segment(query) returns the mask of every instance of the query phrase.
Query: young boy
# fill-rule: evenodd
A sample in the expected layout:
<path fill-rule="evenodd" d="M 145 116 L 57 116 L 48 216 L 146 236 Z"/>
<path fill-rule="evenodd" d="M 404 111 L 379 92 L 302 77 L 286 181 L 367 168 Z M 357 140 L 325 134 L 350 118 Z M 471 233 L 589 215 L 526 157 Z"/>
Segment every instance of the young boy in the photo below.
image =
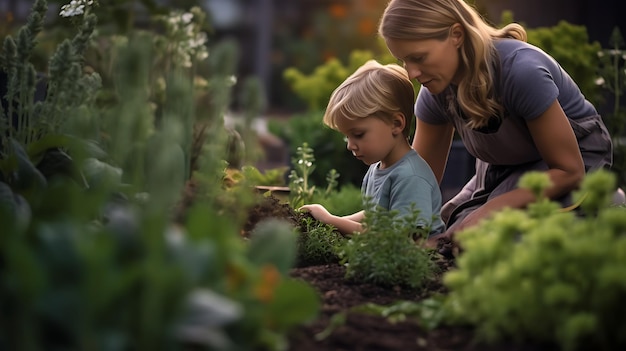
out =
<path fill-rule="evenodd" d="M 358 69 L 341 84 L 332 94 L 323 119 L 325 124 L 345 135 L 347 142 L 347 147 L 355 157 L 370 166 L 363 180 L 361 190 L 364 197 L 372 200 L 374 204 L 388 210 L 398 210 L 400 217 L 409 214 L 412 206 L 419 211 L 419 220 L 415 227 L 431 227 L 431 235 L 443 232 L 445 228 L 440 218 L 441 194 L 438 183 L 430 167 L 411 147 L 408 140 L 413 116 L 414 92 L 412 84 L 405 69 L 395 64 L 383 65 L 371 59 Z M 362 222 L 366 213 L 363 210 L 348 216 L 337 216 L 330 213 L 320 204 L 303 205 L 300 210 L 310 212 L 313 217 L 322 222 L 333 225 L 342 233 L 348 235 L 357 232 L 363 232 Z"/>

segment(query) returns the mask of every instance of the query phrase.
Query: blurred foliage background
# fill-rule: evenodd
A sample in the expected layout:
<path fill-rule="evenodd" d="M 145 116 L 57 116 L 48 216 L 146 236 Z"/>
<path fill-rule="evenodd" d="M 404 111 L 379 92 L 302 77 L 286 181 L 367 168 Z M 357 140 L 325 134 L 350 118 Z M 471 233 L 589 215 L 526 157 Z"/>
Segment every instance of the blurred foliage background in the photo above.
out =
<path fill-rule="evenodd" d="M 230 105 L 233 115 L 240 115 L 243 109 L 242 93 L 245 77 L 257 78 L 265 100 L 258 112 L 264 123 L 253 125 L 262 132 L 277 136 L 279 140 L 262 137 L 257 159 L 273 158 L 272 162 L 265 162 L 260 168 L 272 168 L 286 165 L 304 140 L 315 149 L 315 157 L 320 163 L 314 178 L 321 182 L 330 168 L 337 167 L 340 174 L 339 186 L 348 183 L 359 185 L 365 168 L 347 153 L 341 137 L 321 124 L 321 115 L 331 91 L 365 59 L 374 58 L 384 62 L 395 62 L 377 36 L 377 24 L 385 5 L 385 1 L 371 0 L 113 0 L 102 2 L 96 10 L 99 20 L 99 30 L 112 35 L 151 27 L 149 19 L 175 9 L 187 9 L 198 5 L 209 14 L 205 28 L 209 48 L 225 40 L 233 43 L 236 58 L 234 62 L 237 79 Z M 487 20 L 498 26 L 514 21 L 522 23 L 528 29 L 530 42 L 540 47 L 555 57 L 578 83 L 585 94 L 599 109 L 616 138 L 616 160 L 618 172 L 624 169 L 621 142 L 623 136 L 621 112 L 614 107 L 623 105 L 622 93 L 602 84 L 607 81 L 607 66 L 601 64 L 598 52 L 615 48 L 612 30 L 623 30 L 625 18 L 617 15 L 624 5 L 612 0 L 598 0 L 592 6 L 585 0 L 542 2 L 536 0 L 520 1 L 467 0 L 475 6 Z M 45 58 L 71 24 L 49 15 L 48 24 L 34 58 L 37 69 L 45 71 Z M 24 19 L 29 7 L 27 1 L 7 0 L 0 7 L 0 38 L 13 31 Z M 50 0 L 50 12 L 56 14 L 63 0 Z M 619 69 L 625 59 L 619 58 L 613 65 Z M 536 3 L 543 11 L 528 11 Z M 106 43 L 100 43 L 99 49 L 106 50 Z M 453 183 L 460 184 L 466 179 L 456 179 Z M 470 156 L 462 154 L 463 160 Z"/>

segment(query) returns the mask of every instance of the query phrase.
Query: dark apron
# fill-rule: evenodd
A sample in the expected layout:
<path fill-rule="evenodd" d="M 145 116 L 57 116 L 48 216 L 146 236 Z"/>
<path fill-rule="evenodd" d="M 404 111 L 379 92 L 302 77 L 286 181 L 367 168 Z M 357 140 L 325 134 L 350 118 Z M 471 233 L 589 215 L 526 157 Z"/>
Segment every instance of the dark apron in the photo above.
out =
<path fill-rule="evenodd" d="M 497 130 L 488 132 L 472 130 L 463 125 L 461 121 L 455 121 L 455 125 L 464 142 L 469 153 L 476 157 L 476 174 L 453 199 L 446 203 L 442 209 L 442 217 L 448 228 L 465 217 L 492 198 L 515 189 L 521 176 L 530 171 L 544 171 L 548 169 L 547 165 L 541 158 L 535 147 L 524 120 L 518 117 L 509 117 L 503 119 Z M 586 172 L 603 168 L 610 168 L 612 164 L 612 143 L 608 132 L 600 116 L 595 115 L 574 120 L 569 119 L 570 123 L 578 141 Z M 564 206 L 571 205 L 571 193 L 554 200 L 560 202 Z M 490 148 L 480 147 L 484 145 L 494 145 Z"/>

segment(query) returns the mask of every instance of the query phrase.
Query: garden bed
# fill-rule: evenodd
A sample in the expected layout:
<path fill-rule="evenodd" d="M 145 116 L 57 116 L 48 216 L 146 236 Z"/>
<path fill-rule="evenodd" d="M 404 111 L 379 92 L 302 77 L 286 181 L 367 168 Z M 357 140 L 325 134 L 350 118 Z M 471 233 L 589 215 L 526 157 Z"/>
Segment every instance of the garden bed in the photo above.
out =
<path fill-rule="evenodd" d="M 429 330 L 421 326 L 417 320 L 409 319 L 399 322 L 393 322 L 379 315 L 351 311 L 352 308 L 370 303 L 380 305 L 389 305 L 399 301 L 419 301 L 436 293 L 446 294 L 446 289 L 441 282 L 441 275 L 453 266 L 453 260 L 442 258 L 437 262 L 441 272 L 422 289 L 412 289 L 405 287 L 385 287 L 372 284 L 352 281 L 345 278 L 345 267 L 338 263 L 292 268 L 291 277 L 303 280 L 315 288 L 318 293 L 321 307 L 318 317 L 309 324 L 299 326 L 289 334 L 289 351 L 360 350 L 427 350 L 506 351 L 555 350 L 557 348 L 538 345 L 507 342 L 489 345 L 476 340 L 474 331 L 470 328 L 444 326 Z M 280 202 L 275 198 L 270 197 L 250 209 L 248 220 L 244 228 L 244 236 L 248 235 L 256 223 L 268 218 L 282 219 L 296 225 L 303 214 L 297 213 L 286 204 Z M 322 338 L 323 333 L 341 312 L 345 314 L 345 321 L 334 328 Z"/>

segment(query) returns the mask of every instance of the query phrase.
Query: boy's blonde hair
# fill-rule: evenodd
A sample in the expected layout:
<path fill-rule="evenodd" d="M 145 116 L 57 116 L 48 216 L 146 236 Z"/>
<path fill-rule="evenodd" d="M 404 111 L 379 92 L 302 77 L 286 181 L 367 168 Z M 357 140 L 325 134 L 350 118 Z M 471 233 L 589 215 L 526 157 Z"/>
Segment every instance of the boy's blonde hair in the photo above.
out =
<path fill-rule="evenodd" d="M 382 16 L 379 26 L 379 34 L 386 40 L 390 39 L 408 41 L 412 41 L 432 39 L 443 40 L 448 37 L 451 27 L 458 22 L 465 30 L 466 37 L 460 51 L 461 67 L 464 75 L 459 83 L 457 95 L 459 106 L 469 118 L 468 125 L 472 128 L 478 128 L 487 125 L 492 116 L 499 116 L 503 108 L 494 94 L 495 84 L 494 80 L 495 68 L 498 64 L 497 54 L 493 42 L 495 38 L 511 38 L 523 41 L 527 39 L 526 31 L 521 25 L 514 23 L 509 24 L 500 29 L 495 28 L 486 22 L 479 14 L 474 7 L 462 0 L 390 0 Z"/>
<path fill-rule="evenodd" d="M 406 125 L 403 131 L 404 136 L 408 138 L 411 124 L 413 120 L 414 88 L 405 69 L 397 64 L 391 64 L 383 65 L 374 60 L 369 60 L 360 67 L 332 92 L 323 120 L 327 126 L 338 130 L 337 121 L 342 118 L 353 120 L 358 118 L 375 117 L 390 122 L 393 114 L 399 112 L 404 115 Z"/>

